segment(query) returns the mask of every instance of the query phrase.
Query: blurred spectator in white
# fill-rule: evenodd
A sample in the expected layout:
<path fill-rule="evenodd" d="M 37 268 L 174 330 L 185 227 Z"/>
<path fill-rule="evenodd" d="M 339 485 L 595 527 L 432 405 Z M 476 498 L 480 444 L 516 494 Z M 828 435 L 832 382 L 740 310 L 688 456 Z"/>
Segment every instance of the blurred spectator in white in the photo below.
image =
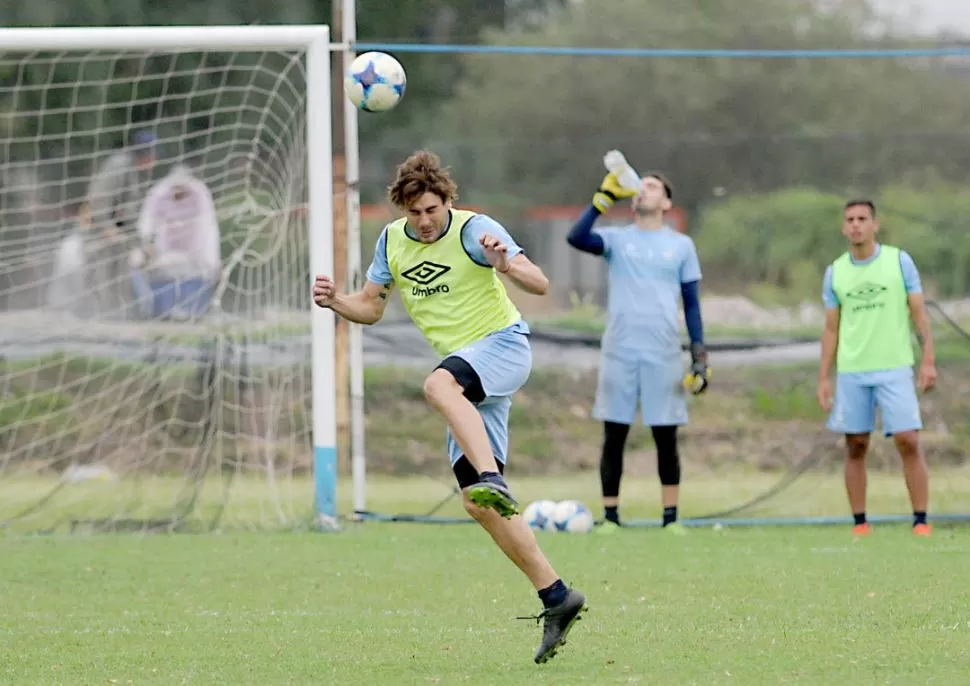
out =
<path fill-rule="evenodd" d="M 205 183 L 196 177 L 185 166 L 177 166 L 150 190 L 142 207 L 138 221 L 138 235 L 141 245 L 130 253 L 130 262 L 136 295 L 143 314 L 154 319 L 194 319 L 205 313 L 213 291 L 221 276 L 220 233 L 216 210 L 212 195 Z"/>
<path fill-rule="evenodd" d="M 140 207 L 149 185 L 156 160 L 155 136 L 150 130 L 139 130 L 133 136 L 128 146 L 111 154 L 90 181 L 87 196 L 87 202 L 90 218 L 90 234 L 86 243 L 89 287 L 96 293 L 101 316 L 125 317 L 131 304 L 131 288 L 128 278 L 127 255 L 137 242 L 137 220 Z"/>
<path fill-rule="evenodd" d="M 52 307 L 77 316 L 87 317 L 96 313 L 96 304 L 89 289 L 87 275 L 88 268 L 87 251 L 87 244 L 90 234 L 90 214 L 86 203 L 81 203 L 73 222 L 73 228 L 70 234 L 60 242 L 55 258 L 53 272 L 47 294 L 47 304 Z"/>

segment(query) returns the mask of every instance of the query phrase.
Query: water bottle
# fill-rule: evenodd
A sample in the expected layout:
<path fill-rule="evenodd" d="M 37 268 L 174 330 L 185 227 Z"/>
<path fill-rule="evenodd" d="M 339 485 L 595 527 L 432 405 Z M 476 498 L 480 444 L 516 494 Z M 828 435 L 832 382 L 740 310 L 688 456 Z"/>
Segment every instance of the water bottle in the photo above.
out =
<path fill-rule="evenodd" d="M 632 191 L 639 191 L 640 185 L 640 176 L 636 171 L 627 161 L 623 153 L 618 150 L 610 150 L 604 157 L 604 164 L 607 170 L 615 175 L 622 186 L 626 189 Z"/>

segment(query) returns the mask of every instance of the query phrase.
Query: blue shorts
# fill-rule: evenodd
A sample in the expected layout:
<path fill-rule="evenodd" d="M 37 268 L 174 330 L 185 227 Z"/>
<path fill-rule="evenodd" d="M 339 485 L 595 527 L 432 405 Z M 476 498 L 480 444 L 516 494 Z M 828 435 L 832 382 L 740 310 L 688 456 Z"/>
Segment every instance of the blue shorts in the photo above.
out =
<path fill-rule="evenodd" d="M 688 423 L 687 399 L 683 381 L 685 371 L 684 360 L 680 354 L 652 360 L 639 360 L 602 353 L 593 416 L 597 420 L 631 425 L 634 421 L 639 403 L 642 423 L 647 426 L 661 426 L 684 425 Z"/>
<path fill-rule="evenodd" d="M 834 402 L 827 425 L 831 431 L 846 434 L 865 434 L 875 430 L 876 412 L 878 408 L 882 429 L 887 437 L 902 432 L 922 429 L 921 415 L 911 367 L 872 372 L 841 373 L 837 375 Z"/>
<path fill-rule="evenodd" d="M 508 421 L 513 396 L 528 380 L 532 367 L 532 352 L 528 337 L 529 330 L 523 321 L 489 335 L 483 339 L 456 351 L 450 355 L 464 360 L 478 373 L 486 398 L 476 406 L 484 422 L 495 460 L 503 464 L 507 462 L 509 434 Z M 451 467 L 463 456 L 463 452 L 448 429 L 447 444 Z"/>

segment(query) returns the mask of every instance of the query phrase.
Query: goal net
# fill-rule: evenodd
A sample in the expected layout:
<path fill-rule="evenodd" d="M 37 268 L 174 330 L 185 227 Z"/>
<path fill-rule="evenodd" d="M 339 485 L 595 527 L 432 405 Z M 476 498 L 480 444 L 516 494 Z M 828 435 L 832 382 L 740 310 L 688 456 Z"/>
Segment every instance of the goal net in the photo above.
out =
<path fill-rule="evenodd" d="M 330 459 L 326 426 L 314 428 L 314 412 L 326 425 L 328 379 L 317 379 L 318 407 L 314 407 L 312 340 L 332 345 L 331 319 L 314 320 L 309 308 L 310 267 L 327 268 L 330 223 L 329 50 L 326 28 L 126 29 L 0 31 L 0 508 L 0 527 L 31 530 L 209 529 L 219 527 L 291 527 L 310 523 L 318 512 L 332 513 L 332 473 L 314 475 L 314 459 Z M 314 180 L 314 206 L 308 205 L 308 176 Z"/>

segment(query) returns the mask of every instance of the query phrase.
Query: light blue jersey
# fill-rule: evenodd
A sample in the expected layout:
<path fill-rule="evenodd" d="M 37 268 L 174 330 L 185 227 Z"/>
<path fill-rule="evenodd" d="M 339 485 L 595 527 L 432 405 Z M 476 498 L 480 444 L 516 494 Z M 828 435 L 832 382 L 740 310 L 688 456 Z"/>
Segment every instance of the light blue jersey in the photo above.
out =
<path fill-rule="evenodd" d="M 502 225 L 487 215 L 479 214 L 468 220 L 462 229 L 462 243 L 466 252 L 472 260 L 483 266 L 489 266 L 484 250 L 479 241 L 482 235 L 488 233 L 506 245 L 508 249 L 508 260 L 523 252 L 521 248 Z M 393 280 L 388 263 L 386 251 L 386 228 L 382 232 L 377 242 L 372 261 L 366 273 L 367 280 L 380 285 L 390 284 Z M 445 230 L 450 230 L 451 216 L 449 213 L 449 228 Z"/>
<path fill-rule="evenodd" d="M 680 331 L 679 314 L 683 284 L 701 280 L 701 271 L 693 240 L 667 227 L 657 230 L 643 230 L 632 227 L 594 229 L 604 243 L 603 256 L 608 264 L 609 288 L 607 328 L 602 340 L 600 367 L 593 416 L 598 420 L 632 425 L 639 405 L 642 424 L 650 426 L 670 426 L 687 424 L 688 416 L 686 394 L 682 383 L 684 368 Z"/>
<path fill-rule="evenodd" d="M 659 230 L 642 230 L 631 224 L 631 227 L 594 229 L 604 242 L 604 257 L 608 264 L 609 287 L 607 328 L 602 341 L 603 352 L 612 356 L 650 362 L 667 360 L 681 353 L 680 318 L 681 284 L 701 280 L 702 274 L 695 246 L 691 238 L 667 227 Z"/>
<path fill-rule="evenodd" d="M 867 434 L 875 429 L 876 410 L 878 409 L 884 433 L 888 435 L 922 428 L 920 409 L 913 381 L 913 371 L 909 366 L 895 369 L 837 374 L 834 402 L 827 424 L 828 428 L 834 432 L 846 434 Z M 922 293 L 920 274 L 914 262 L 909 254 L 900 250 L 900 267 L 907 294 Z M 841 304 L 833 288 L 833 267 L 829 265 L 823 277 L 822 300 L 826 309 L 837 309 Z M 882 247 L 877 245 L 874 254 L 865 260 L 850 259 L 853 265 L 864 266 L 877 258 Z"/>

